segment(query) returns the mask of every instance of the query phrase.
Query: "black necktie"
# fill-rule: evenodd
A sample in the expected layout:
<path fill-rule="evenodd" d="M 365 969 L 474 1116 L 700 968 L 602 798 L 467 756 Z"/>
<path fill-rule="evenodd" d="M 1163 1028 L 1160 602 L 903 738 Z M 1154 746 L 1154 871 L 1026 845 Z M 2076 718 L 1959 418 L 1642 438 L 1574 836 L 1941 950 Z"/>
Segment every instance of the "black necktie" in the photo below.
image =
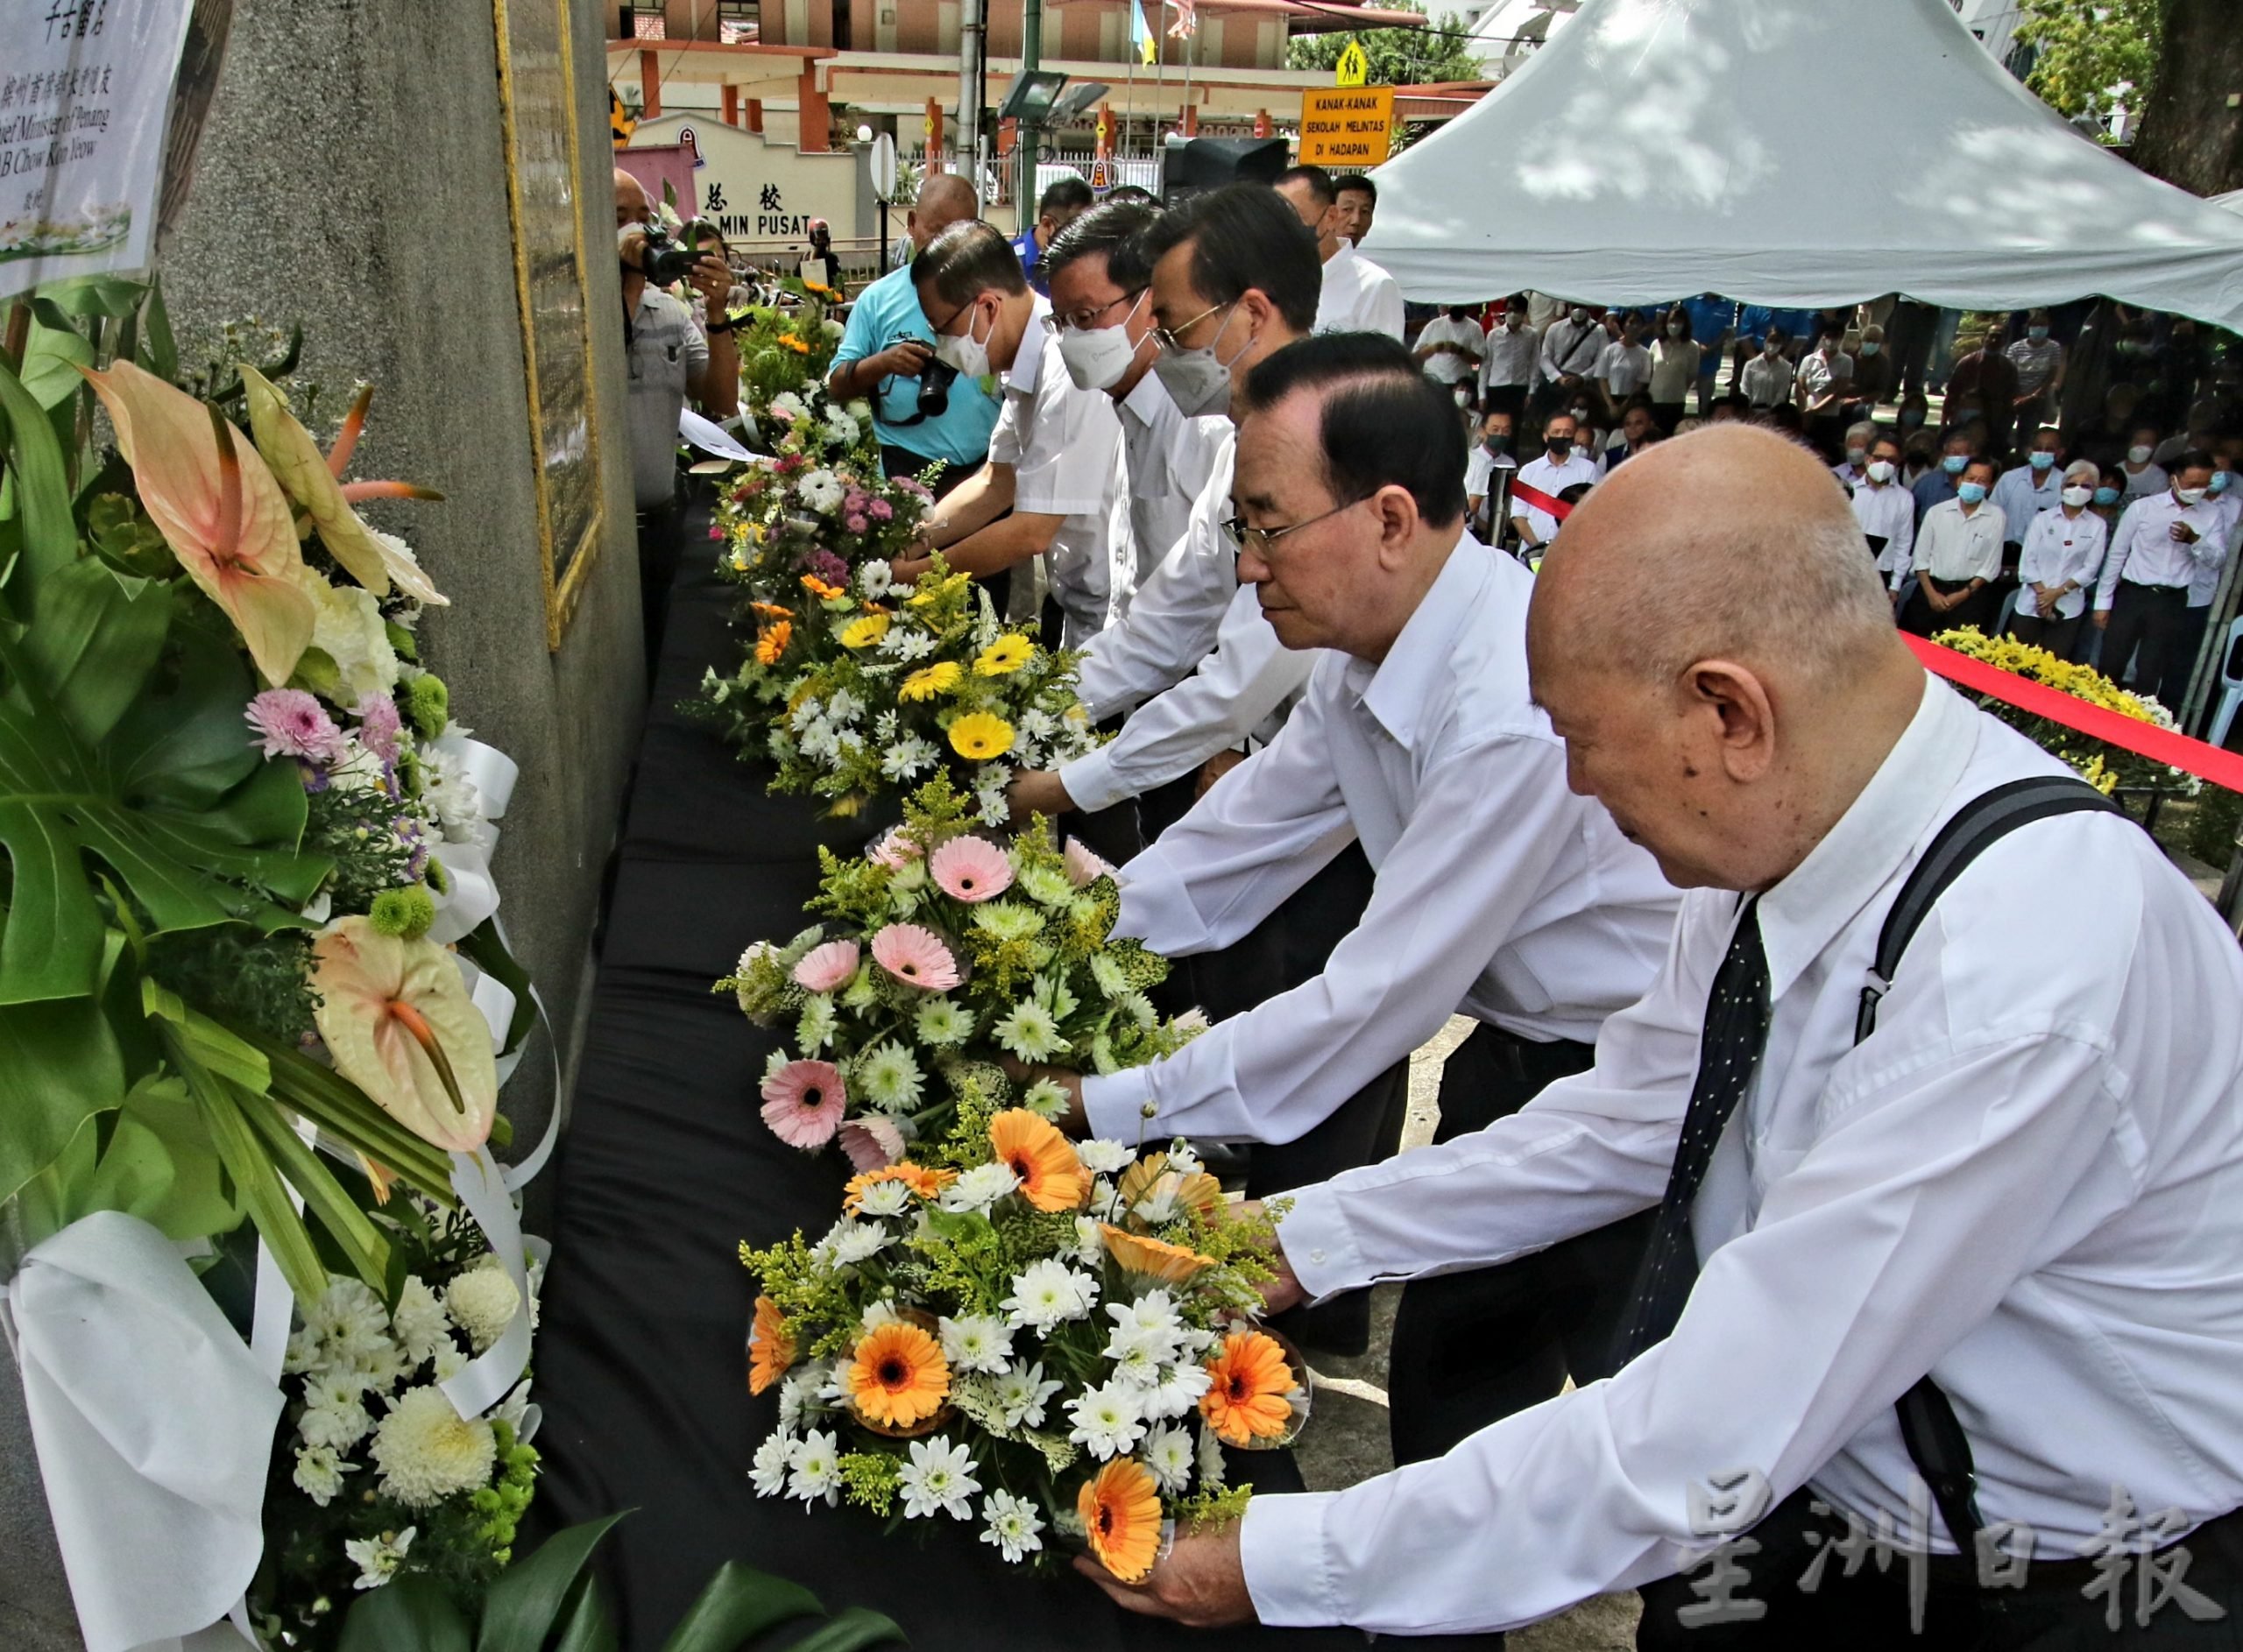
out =
<path fill-rule="evenodd" d="M 1758 921 L 1756 897 L 1744 904 L 1727 953 L 1715 978 L 1705 1015 L 1698 1069 L 1629 1322 L 1621 1332 L 1617 1351 L 1622 1365 L 1673 1333 L 1698 1271 L 1690 1218 L 1692 1205 L 1725 1124 L 1745 1092 L 1765 1048 L 1770 1021 L 1769 973 Z"/>

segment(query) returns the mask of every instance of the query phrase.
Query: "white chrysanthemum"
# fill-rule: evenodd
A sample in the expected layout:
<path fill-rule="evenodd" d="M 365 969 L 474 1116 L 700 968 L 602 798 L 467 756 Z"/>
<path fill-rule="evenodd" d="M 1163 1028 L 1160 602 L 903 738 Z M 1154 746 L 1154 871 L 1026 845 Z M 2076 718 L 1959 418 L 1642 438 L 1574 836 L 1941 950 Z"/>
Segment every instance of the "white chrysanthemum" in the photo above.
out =
<path fill-rule="evenodd" d="M 283 1372 L 288 1375 L 303 1374 L 322 1369 L 326 1362 L 323 1345 L 320 1335 L 308 1325 L 294 1330 L 290 1335 L 284 1357 Z"/>
<path fill-rule="evenodd" d="M 356 1278 L 331 1276 L 329 1285 L 318 1302 L 305 1312 L 305 1329 L 329 1351 L 330 1360 L 336 1352 L 387 1340 L 387 1317 L 379 1295 Z"/>
<path fill-rule="evenodd" d="M 1078 1154 L 1085 1167 L 1096 1175 L 1115 1175 L 1127 1168 L 1135 1161 L 1135 1150 L 1123 1142 L 1105 1139 L 1089 1139 L 1078 1143 Z"/>
<path fill-rule="evenodd" d="M 1030 1326 L 1041 1331 L 1058 1323 L 1086 1317 L 1096 1304 L 1099 1288 L 1094 1277 L 1048 1258 L 1033 1263 L 1015 1279 L 1013 1293 L 1001 1303 L 1014 1326 Z"/>
<path fill-rule="evenodd" d="M 823 1499 L 829 1506 L 838 1503 L 842 1480 L 836 1436 L 831 1431 L 812 1430 L 789 1448 L 788 1493 L 810 1504 Z"/>
<path fill-rule="evenodd" d="M 417 1527 L 408 1527 L 395 1534 L 384 1533 L 375 1538 L 344 1541 L 343 1547 L 346 1557 L 359 1569 L 359 1574 L 352 1588 L 361 1591 L 384 1586 L 395 1575 L 416 1535 Z"/>
<path fill-rule="evenodd" d="M 1198 1473 L 1202 1492 L 1223 1489 L 1226 1484 L 1228 1469 L 1220 1438 L 1212 1429 L 1201 1423 L 1198 1448 Z"/>
<path fill-rule="evenodd" d="M 972 1012 L 962 1005 L 942 996 L 930 999 L 919 1007 L 915 1020 L 915 1030 L 921 1042 L 940 1048 L 961 1043 L 973 1034 L 974 1020 Z"/>
<path fill-rule="evenodd" d="M 793 1443 L 784 1432 L 774 1432 L 764 1440 L 754 1453 L 750 1479 L 758 1497 L 777 1496 L 785 1490 L 790 1470 Z"/>
<path fill-rule="evenodd" d="M 789 725 L 798 733 L 823 719 L 825 713 L 823 702 L 810 695 L 796 704 L 789 714 Z"/>
<path fill-rule="evenodd" d="M 329 1374 L 313 1379 L 307 1385 L 307 1405 L 297 1423 L 297 1435 L 307 1445 L 342 1451 L 350 1449 L 373 1428 L 371 1418 L 358 1399 L 357 1387 Z"/>
<path fill-rule="evenodd" d="M 1061 1381 L 1045 1380 L 1040 1361 L 1004 1373 L 996 1380 L 994 1390 L 997 1402 L 1001 1408 L 1004 1426 L 1008 1429 L 1040 1427 L 1044 1423 L 1047 1403 L 1065 1387 Z"/>
<path fill-rule="evenodd" d="M 954 1370 L 1000 1375 L 1010 1368 L 1012 1331 L 1000 1319 L 992 1316 L 968 1315 L 954 1318 L 945 1317 L 939 1319 L 939 1340 L 945 1357 Z"/>
<path fill-rule="evenodd" d="M 293 1483 L 320 1507 L 325 1507 L 342 1490 L 343 1474 L 357 1472 L 359 1465 L 343 1462 L 336 1449 L 322 1445 L 303 1447 L 295 1453 L 295 1466 L 292 1475 Z"/>
<path fill-rule="evenodd" d="M 1074 886 L 1063 870 L 1043 865 L 1032 865 L 1018 869 L 1016 879 L 1019 886 L 1031 898 L 1045 907 L 1061 907 L 1070 905 L 1074 898 Z"/>
<path fill-rule="evenodd" d="M 778 1399 L 779 1422 L 782 1431 L 790 1433 L 799 1426 L 817 1396 L 828 1374 L 824 1366 L 813 1365 L 798 1369 L 782 1382 Z"/>
<path fill-rule="evenodd" d="M 906 1518 L 930 1518 L 939 1512 L 962 1521 L 971 1517 L 971 1495 L 980 1490 L 969 1449 L 939 1436 L 930 1441 L 913 1441 L 909 1446 L 909 1462 L 898 1471 L 898 1485 L 904 1495 L 903 1512 Z"/>
<path fill-rule="evenodd" d="M 892 1234 L 876 1225 L 849 1221 L 832 1239 L 831 1253 L 835 1264 L 844 1267 L 856 1266 L 878 1254 L 891 1241 Z"/>
<path fill-rule="evenodd" d="M 437 1349 L 432 1366 L 435 1380 L 439 1383 L 447 1382 L 464 1369 L 469 1362 L 469 1356 L 453 1342 L 449 1341 Z"/>
<path fill-rule="evenodd" d="M 1110 1380 L 1115 1385 L 1138 1393 L 1157 1387 L 1161 1371 L 1158 1348 L 1141 1337 L 1133 1338 L 1120 1334 L 1110 1339 L 1103 1355 L 1109 1362 Z"/>
<path fill-rule="evenodd" d="M 1006 1165 L 994 1163 L 973 1167 L 965 1172 L 940 1195 L 938 1202 L 943 1209 L 956 1212 L 985 1211 L 997 1200 L 1013 1192 L 1019 1185 L 1019 1177 Z"/>
<path fill-rule="evenodd" d="M 938 639 L 930 633 L 908 625 L 893 626 L 880 646 L 881 652 L 904 663 L 914 663 L 933 653 L 938 646 Z"/>
<path fill-rule="evenodd" d="M 1141 1460 L 1153 1474 L 1162 1492 L 1171 1496 L 1183 1494 L 1189 1483 L 1196 1454 L 1190 1432 L 1180 1427 L 1165 1426 L 1153 1430 L 1147 1439 Z"/>
<path fill-rule="evenodd" d="M 1086 1265 L 1096 1265 L 1104 1253 L 1105 1245 L 1098 1220 L 1092 1217 L 1078 1215 L 1075 1218 L 1075 1243 L 1072 1249 L 1060 1253 L 1067 1260 Z"/>
<path fill-rule="evenodd" d="M 782 392 L 773 397 L 768 406 L 768 411 L 775 417 L 789 422 L 807 417 L 810 410 L 801 397 L 794 392 Z"/>
<path fill-rule="evenodd" d="M 1143 1402 L 1149 1416 L 1157 1420 L 1185 1417 L 1197 1408 L 1199 1401 L 1212 1385 L 1212 1375 L 1196 1359 L 1187 1357 L 1185 1360 L 1162 1368 L 1157 1383 L 1143 1394 Z"/>
<path fill-rule="evenodd" d="M 884 777 L 892 780 L 909 780 L 933 767 L 939 759 L 939 753 L 930 743 L 917 735 L 910 735 L 890 745 L 883 752 L 881 766 Z"/>
<path fill-rule="evenodd" d="M 923 1074 L 916 1062 L 904 1046 L 888 1041 L 861 1057 L 857 1068 L 857 1079 L 866 1098 L 874 1105 L 887 1112 L 905 1112 L 920 1102 L 923 1088 Z"/>
<path fill-rule="evenodd" d="M 1092 954 L 1087 964 L 1093 981 L 1101 993 L 1110 999 L 1129 990 L 1129 976 L 1117 960 L 1104 951 Z"/>
<path fill-rule="evenodd" d="M 902 1182 L 891 1180 L 876 1183 L 859 1195 L 859 1210 L 863 1216 L 875 1218 L 893 1218 L 908 1213 L 913 1196 L 910 1188 Z"/>
<path fill-rule="evenodd" d="M 1136 1391 L 1120 1383 L 1109 1383 L 1084 1393 L 1067 1405 L 1067 1413 L 1073 1424 L 1069 1434 L 1070 1440 L 1083 1446 L 1093 1457 L 1101 1461 L 1131 1451 L 1146 1432 L 1141 1406 Z"/>
<path fill-rule="evenodd" d="M 996 1546 L 1008 1564 L 1021 1564 L 1029 1554 L 1043 1550 L 1039 1534 L 1046 1526 L 1035 1502 L 999 1489 L 987 1493 L 983 1505 L 985 1525 L 980 1541 Z"/>
<path fill-rule="evenodd" d="M 409 1274 L 401 1288 L 397 1306 L 392 1315 L 392 1330 L 407 1356 L 417 1364 L 430 1359 L 449 1335 L 452 1323 L 434 1291 L 417 1276 Z"/>
<path fill-rule="evenodd" d="M 1179 1137 L 1173 1140 L 1167 1149 L 1168 1168 L 1186 1175 L 1200 1168 L 1200 1161 L 1196 1152 L 1185 1139 Z"/>
<path fill-rule="evenodd" d="M 461 1419 L 450 1399 L 438 1387 L 426 1386 L 410 1388 L 380 1424 L 369 1451 L 381 1472 L 381 1492 L 409 1507 L 424 1508 L 453 1495 L 488 1485 L 496 1458 L 495 1436 L 487 1421 Z"/>
<path fill-rule="evenodd" d="M 461 757 L 435 745 L 423 746 L 419 752 L 420 793 L 422 801 L 435 814 L 449 843 L 479 844 L 486 835 L 479 791 Z"/>
<path fill-rule="evenodd" d="M 833 723 L 839 725 L 854 724 L 868 709 L 867 702 L 844 686 L 836 690 L 827 702 L 827 715 Z"/>
<path fill-rule="evenodd" d="M 520 1295 L 511 1277 L 495 1258 L 486 1258 L 485 1263 L 461 1274 L 447 1287 L 443 1302 L 454 1322 L 468 1334 L 474 1351 L 479 1354 L 498 1340 L 513 1319 L 520 1305 Z"/>
<path fill-rule="evenodd" d="M 860 429 L 857 420 L 841 407 L 829 408 L 825 422 L 826 434 L 831 445 L 846 447 L 853 444 L 858 440 Z"/>
<path fill-rule="evenodd" d="M 829 514 L 842 504 L 846 495 L 846 486 L 830 469 L 819 468 L 803 473 L 796 484 L 797 495 L 807 508 L 820 514 Z"/>
<path fill-rule="evenodd" d="M 389 640 L 378 600 L 371 593 L 355 584 L 332 586 L 316 577 L 305 582 L 316 608 L 310 645 L 326 653 L 335 664 L 343 687 L 338 699 L 354 704 L 371 695 L 389 695 L 397 688 L 402 667 Z"/>
<path fill-rule="evenodd" d="M 1019 1003 L 1011 1013 L 999 1020 L 991 1031 L 1001 1048 L 1025 1062 L 1044 1062 L 1065 1051 L 1069 1048 L 1050 1008 L 1032 998 Z"/>

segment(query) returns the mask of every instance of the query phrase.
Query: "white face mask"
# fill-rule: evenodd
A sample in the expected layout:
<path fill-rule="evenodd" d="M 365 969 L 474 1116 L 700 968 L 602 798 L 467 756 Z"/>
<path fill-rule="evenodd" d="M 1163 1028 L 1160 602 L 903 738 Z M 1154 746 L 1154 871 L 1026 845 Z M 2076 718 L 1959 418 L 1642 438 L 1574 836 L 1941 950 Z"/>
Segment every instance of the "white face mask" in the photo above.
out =
<path fill-rule="evenodd" d="M 1893 479 L 1894 473 L 1894 466 L 1890 461 L 1872 461 L 1867 465 L 1865 474 L 1870 481 L 1880 485 L 1889 484 Z"/>
<path fill-rule="evenodd" d="M 1161 350 L 1155 358 L 1153 370 L 1181 413 L 1189 417 L 1227 413 L 1233 383 L 1231 364 L 1218 358 L 1215 349 L 1237 312 L 1235 306 L 1224 319 L 1213 340 L 1205 347 Z M 1244 346 L 1231 359 L 1244 353 Z"/>
<path fill-rule="evenodd" d="M 2183 507 L 2192 506 L 2199 503 L 2205 496 L 2205 490 L 2201 488 L 2179 488 L 2175 490 L 2175 497 Z"/>
<path fill-rule="evenodd" d="M 2060 496 L 2063 505 L 2076 509 L 2085 506 L 2091 498 L 2092 490 L 2085 486 L 2067 486 L 2062 490 Z"/>
<path fill-rule="evenodd" d="M 988 337 L 977 340 L 972 336 L 973 322 L 969 315 L 966 334 L 962 335 L 945 334 L 938 335 L 935 347 L 936 357 L 967 379 L 980 379 L 992 374 L 992 364 L 987 348 Z M 994 336 L 994 324 L 993 321 L 989 335 Z"/>
<path fill-rule="evenodd" d="M 1058 335 L 1059 353 L 1073 384 L 1083 391 L 1108 390 L 1127 373 L 1139 346 L 1129 340 L 1127 327 L 1146 299 L 1142 293 L 1122 325 L 1089 330 L 1065 328 Z"/>
<path fill-rule="evenodd" d="M 1859 467 L 1866 457 L 1867 449 L 1857 446 L 1846 448 L 1846 457 L 1849 463 Z"/>
<path fill-rule="evenodd" d="M 1666 324 L 1666 332 L 1668 338 L 1680 340 L 1683 336 L 1686 329 L 1684 324 L 1680 322 L 1671 322 Z"/>
<path fill-rule="evenodd" d="M 1578 307 L 1570 310 L 1568 317 L 1576 327 L 1586 324 L 1588 320 L 1588 313 L 1586 308 Z"/>
<path fill-rule="evenodd" d="M 2127 456 L 2130 462 L 2138 466 L 2148 463 L 2153 455 L 2153 448 L 2146 446 L 2135 446 L 2129 448 Z"/>

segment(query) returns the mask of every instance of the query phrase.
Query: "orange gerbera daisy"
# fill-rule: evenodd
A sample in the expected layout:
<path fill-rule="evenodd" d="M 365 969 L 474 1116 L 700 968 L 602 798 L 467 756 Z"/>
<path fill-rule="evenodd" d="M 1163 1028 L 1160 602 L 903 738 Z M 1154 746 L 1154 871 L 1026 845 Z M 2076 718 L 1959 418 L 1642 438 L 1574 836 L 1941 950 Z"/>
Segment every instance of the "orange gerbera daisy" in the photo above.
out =
<path fill-rule="evenodd" d="M 1136 1583 L 1149 1574 L 1158 1556 L 1161 1539 L 1162 1513 L 1155 1479 L 1148 1470 L 1131 1458 L 1121 1457 L 1107 1462 L 1093 1479 L 1085 1482 L 1079 1493 L 1078 1508 L 1093 1554 L 1109 1572 L 1125 1583 Z"/>
<path fill-rule="evenodd" d="M 846 587 L 831 584 L 812 575 L 805 574 L 800 577 L 803 587 L 821 600 L 831 600 L 842 597 L 847 594 Z"/>
<path fill-rule="evenodd" d="M 1074 1147 L 1055 1126 L 1030 1111 L 1015 1108 L 997 1114 L 990 1123 L 990 1140 L 996 1161 L 1010 1168 L 1021 1183 L 1019 1191 L 1034 1208 L 1048 1213 L 1078 1209 L 1086 1197 L 1088 1180 Z"/>
<path fill-rule="evenodd" d="M 1247 1445 L 1256 1439 L 1281 1438 L 1291 1424 L 1292 1408 L 1286 1395 L 1297 1384 L 1283 1345 L 1258 1331 L 1229 1334 L 1220 1353 L 1206 1365 L 1213 1382 L 1200 1401 L 1201 1413 L 1221 1438 L 1233 1445 Z"/>
<path fill-rule="evenodd" d="M 1125 1272 L 1168 1283 L 1184 1283 L 1214 1264 L 1213 1260 L 1189 1249 L 1147 1236 L 1134 1235 L 1109 1225 L 1101 1224 L 1100 1231 L 1107 1253 Z"/>
<path fill-rule="evenodd" d="M 783 605 L 760 601 L 752 601 L 749 605 L 753 612 L 765 618 L 791 619 L 794 611 Z"/>
<path fill-rule="evenodd" d="M 775 665 L 784 653 L 791 639 L 792 629 L 791 621 L 782 619 L 775 622 L 759 632 L 754 652 L 756 660 L 766 666 Z"/>
<path fill-rule="evenodd" d="M 783 1316 L 768 1295 L 758 1295 L 754 1304 L 754 1318 L 748 1342 L 750 1359 L 749 1388 L 752 1394 L 761 1394 L 782 1378 L 796 1359 L 796 1344 Z"/>
<path fill-rule="evenodd" d="M 939 1345 L 928 1332 L 906 1320 L 894 1320 L 880 1325 L 862 1338 L 844 1373 L 845 1385 L 859 1413 L 873 1424 L 906 1430 L 932 1416 L 948 1396 L 952 1375 Z"/>
<path fill-rule="evenodd" d="M 1223 1206 L 1223 1197 L 1218 1179 L 1201 1169 L 1185 1173 L 1171 1169 L 1167 1154 L 1157 1153 L 1140 1157 L 1123 1175 L 1117 1189 L 1122 1210 L 1133 1215 L 1140 1204 L 1166 1196 L 1179 1214 L 1187 1207 L 1205 1217 L 1212 1217 Z"/>
<path fill-rule="evenodd" d="M 865 1193 L 874 1186 L 884 1182 L 899 1181 L 907 1184 L 914 1194 L 923 1200 L 932 1200 L 958 1176 L 956 1171 L 923 1168 L 905 1160 L 886 1167 L 858 1175 L 845 1185 L 845 1211 L 853 1216 L 860 1212 Z"/>

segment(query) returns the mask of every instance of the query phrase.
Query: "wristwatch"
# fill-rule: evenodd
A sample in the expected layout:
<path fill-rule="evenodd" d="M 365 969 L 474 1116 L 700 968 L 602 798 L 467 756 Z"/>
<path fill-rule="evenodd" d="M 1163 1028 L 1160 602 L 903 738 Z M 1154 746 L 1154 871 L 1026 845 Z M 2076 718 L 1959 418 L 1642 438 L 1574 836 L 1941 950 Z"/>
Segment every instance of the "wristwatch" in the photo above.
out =
<path fill-rule="evenodd" d="M 724 333 L 730 333 L 735 330 L 736 323 L 733 320 L 727 318 L 721 321 L 709 321 L 704 324 L 704 333 L 711 335 Z"/>

